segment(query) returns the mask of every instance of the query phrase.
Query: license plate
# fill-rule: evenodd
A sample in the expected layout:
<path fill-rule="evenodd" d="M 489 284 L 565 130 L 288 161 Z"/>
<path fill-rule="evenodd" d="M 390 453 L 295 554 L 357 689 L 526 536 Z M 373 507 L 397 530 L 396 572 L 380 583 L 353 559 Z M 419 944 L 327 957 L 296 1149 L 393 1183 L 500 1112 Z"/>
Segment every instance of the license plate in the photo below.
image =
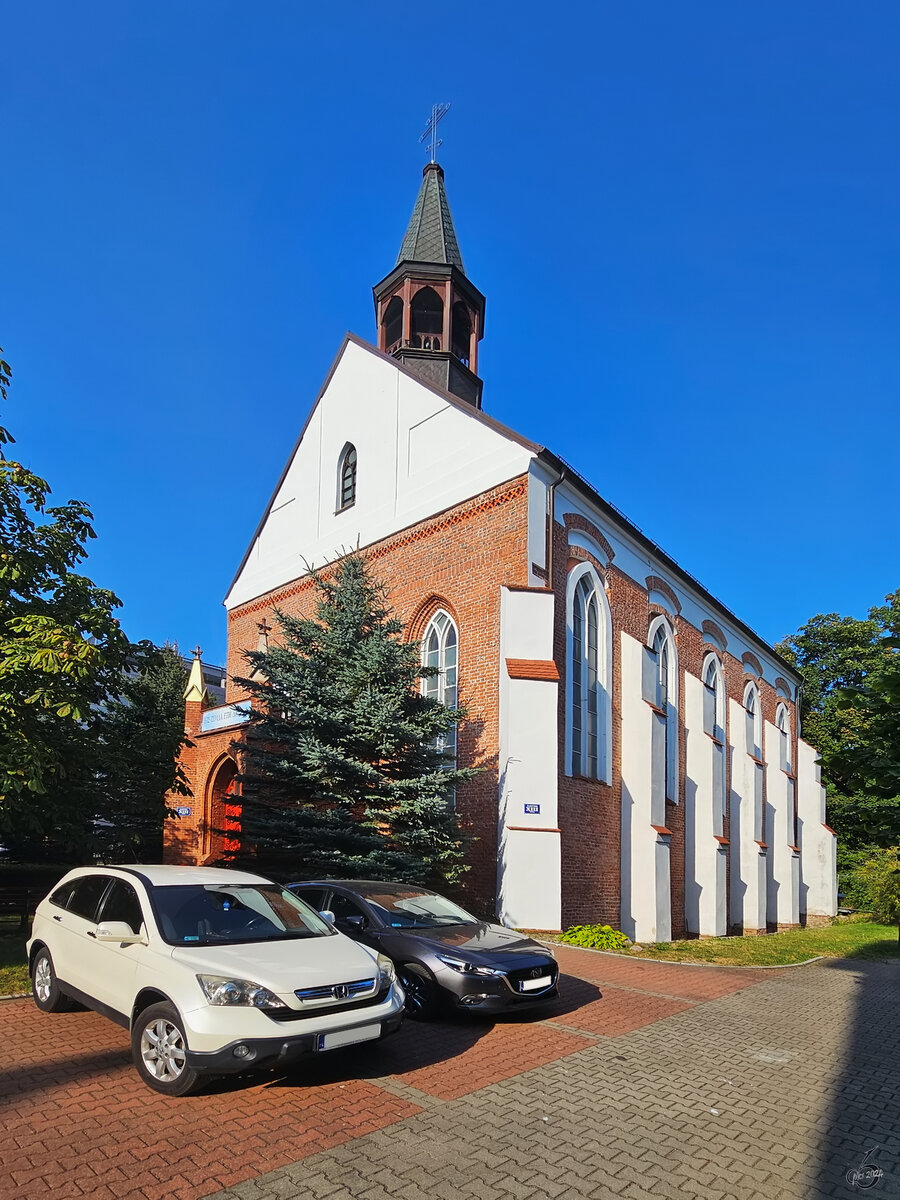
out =
<path fill-rule="evenodd" d="M 552 983 L 552 976 L 545 976 L 537 979 L 531 979 L 520 982 L 520 991 L 527 991 L 538 990 L 547 987 Z"/>
<path fill-rule="evenodd" d="M 381 1034 L 381 1024 L 374 1024 L 345 1030 L 341 1030 L 318 1035 L 316 1047 L 317 1051 L 324 1051 L 378 1038 Z"/>

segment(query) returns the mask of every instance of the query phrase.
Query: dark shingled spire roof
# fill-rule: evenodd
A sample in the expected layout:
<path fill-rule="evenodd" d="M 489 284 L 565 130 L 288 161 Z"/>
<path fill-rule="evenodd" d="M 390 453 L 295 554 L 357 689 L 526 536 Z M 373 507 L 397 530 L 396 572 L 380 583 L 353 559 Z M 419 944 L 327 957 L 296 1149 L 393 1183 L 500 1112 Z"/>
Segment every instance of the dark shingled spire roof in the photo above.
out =
<path fill-rule="evenodd" d="M 465 272 L 444 185 L 444 172 L 436 162 L 430 162 L 424 169 L 422 182 L 413 211 L 397 260 L 397 265 L 404 261 L 452 265 Z"/>

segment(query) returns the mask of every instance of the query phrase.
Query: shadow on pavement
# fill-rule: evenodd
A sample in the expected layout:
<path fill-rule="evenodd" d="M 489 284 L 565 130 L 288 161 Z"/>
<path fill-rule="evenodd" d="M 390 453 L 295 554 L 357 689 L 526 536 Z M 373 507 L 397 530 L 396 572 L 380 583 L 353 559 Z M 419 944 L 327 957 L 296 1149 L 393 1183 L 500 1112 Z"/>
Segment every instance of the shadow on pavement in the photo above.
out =
<path fill-rule="evenodd" d="M 855 1003 L 848 1013 L 845 1060 L 831 1096 L 826 1133 L 823 1138 L 816 1175 L 817 1196 L 900 1195 L 900 961 L 873 961 L 866 953 L 828 962 L 825 969 L 848 972 L 855 978 Z"/>

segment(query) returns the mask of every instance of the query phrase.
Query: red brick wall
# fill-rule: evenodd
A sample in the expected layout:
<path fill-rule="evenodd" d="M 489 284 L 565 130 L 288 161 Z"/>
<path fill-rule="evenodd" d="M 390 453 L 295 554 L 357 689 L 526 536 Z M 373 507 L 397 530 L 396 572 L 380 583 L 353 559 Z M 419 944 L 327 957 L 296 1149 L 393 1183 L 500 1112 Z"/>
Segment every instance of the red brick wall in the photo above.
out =
<path fill-rule="evenodd" d="M 499 746 L 499 642 L 501 585 L 527 585 L 527 476 L 521 476 L 374 545 L 365 552 L 375 576 L 387 585 L 391 607 L 416 637 L 436 607 L 447 607 L 456 621 L 459 635 L 459 693 L 470 714 L 459 735 L 459 764 L 484 767 L 481 775 L 457 791 L 457 807 L 465 835 L 472 839 L 467 856 L 471 868 L 462 891 L 480 911 L 494 912 L 496 895 L 498 750 Z M 227 669 L 230 677 L 246 672 L 241 652 L 257 646 L 257 625 L 265 615 L 272 625 L 275 606 L 290 614 L 313 615 L 316 593 L 309 579 L 300 579 L 229 612 Z M 232 738 L 224 735 L 209 735 L 185 761 L 197 788 L 204 789 L 209 768 Z M 228 701 L 242 698 L 238 689 L 229 681 Z M 187 838 L 172 854 L 190 852 L 192 843 Z"/>

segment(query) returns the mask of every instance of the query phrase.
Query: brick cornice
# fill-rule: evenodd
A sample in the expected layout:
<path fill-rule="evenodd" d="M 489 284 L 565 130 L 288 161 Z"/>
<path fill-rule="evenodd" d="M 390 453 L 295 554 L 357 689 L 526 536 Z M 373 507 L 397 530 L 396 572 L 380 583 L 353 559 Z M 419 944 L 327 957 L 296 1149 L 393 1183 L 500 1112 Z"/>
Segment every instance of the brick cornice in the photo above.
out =
<path fill-rule="evenodd" d="M 437 516 L 416 524 L 362 550 L 363 556 L 370 561 L 375 560 L 465 522 L 515 500 L 527 493 L 527 476 L 519 476 L 469 501 L 446 510 Z M 229 612 L 229 620 L 278 606 L 285 600 L 309 590 L 314 586 L 314 579 L 308 575 L 284 586 L 266 593 L 242 605 L 237 606 Z M 328 565 L 333 567 L 341 558 Z"/>
<path fill-rule="evenodd" d="M 573 513 L 566 513 L 562 518 L 567 531 L 578 530 L 584 533 L 594 540 L 607 557 L 607 563 L 612 562 L 615 553 L 609 541 L 596 525 L 588 519 L 579 514 Z"/>

